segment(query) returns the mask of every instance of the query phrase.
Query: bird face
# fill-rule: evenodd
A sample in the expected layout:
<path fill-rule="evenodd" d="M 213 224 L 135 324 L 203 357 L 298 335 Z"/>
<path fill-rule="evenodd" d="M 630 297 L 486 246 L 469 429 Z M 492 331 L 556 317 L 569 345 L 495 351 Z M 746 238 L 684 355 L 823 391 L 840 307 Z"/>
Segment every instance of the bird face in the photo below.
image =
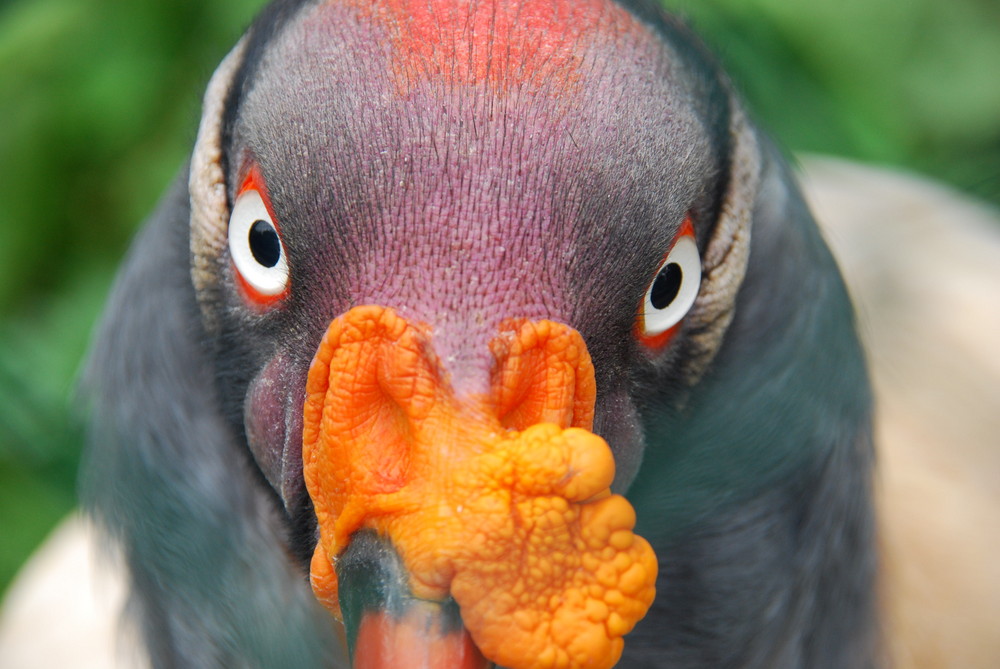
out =
<path fill-rule="evenodd" d="M 292 537 L 317 598 L 345 623 L 356 664 L 380 667 L 425 653 L 441 666 L 613 666 L 622 652 L 622 639 L 652 602 L 657 560 L 646 541 L 632 533 L 636 514 L 622 496 L 644 457 L 640 418 L 646 403 L 681 394 L 711 358 L 732 301 L 708 298 L 734 294 L 741 272 L 738 252 L 721 261 L 718 248 L 740 247 L 717 219 L 738 216 L 725 206 L 740 181 L 720 179 L 741 136 L 725 93 L 664 40 L 661 32 L 610 1 L 342 2 L 276 4 L 229 56 L 211 83 L 191 171 L 192 277 L 216 366 L 214 371 L 224 411 L 289 519 Z"/>

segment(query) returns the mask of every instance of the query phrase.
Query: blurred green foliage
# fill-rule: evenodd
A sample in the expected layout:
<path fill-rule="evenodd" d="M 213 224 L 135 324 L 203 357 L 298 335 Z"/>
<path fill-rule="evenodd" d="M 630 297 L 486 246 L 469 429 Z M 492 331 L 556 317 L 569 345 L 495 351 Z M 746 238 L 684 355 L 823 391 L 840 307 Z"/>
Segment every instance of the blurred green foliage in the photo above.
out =
<path fill-rule="evenodd" d="M 195 135 L 201 91 L 212 71 L 248 23 L 263 1 L 176 0 L 149 2 L 126 0 L 0 0 L 0 307 L 0 592 L 5 588 L 17 567 L 75 502 L 76 472 L 80 449 L 79 432 L 70 418 L 72 388 L 92 327 L 129 238 L 183 162 Z"/>
<path fill-rule="evenodd" d="M 717 53 L 750 102 L 752 111 L 781 143 L 798 151 L 821 152 L 914 169 L 941 179 L 982 198 L 1000 203 L 1000 1 L 988 0 L 664 0 L 687 16 Z"/>
<path fill-rule="evenodd" d="M 0 0 L 0 519 L 0 593 L 26 556 L 73 505 L 80 438 L 69 417 L 72 387 L 95 318 L 130 236 L 185 158 L 195 134 L 201 90 L 214 68 L 264 0 Z M 1000 203 L 1000 3 L 992 0 L 664 0 L 689 18 L 724 62 L 758 118 L 790 149 L 831 153 L 920 170 Z"/>

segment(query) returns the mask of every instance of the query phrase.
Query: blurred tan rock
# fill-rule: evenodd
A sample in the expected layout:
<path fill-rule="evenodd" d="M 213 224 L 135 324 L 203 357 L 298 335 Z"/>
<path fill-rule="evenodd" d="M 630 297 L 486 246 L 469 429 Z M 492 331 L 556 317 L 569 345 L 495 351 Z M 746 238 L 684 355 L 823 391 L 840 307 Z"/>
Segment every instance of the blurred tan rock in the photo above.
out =
<path fill-rule="evenodd" d="M 877 399 L 878 478 L 884 575 L 885 627 L 895 669 L 998 669 L 1000 663 L 1000 213 L 928 180 L 829 158 L 807 157 L 803 161 L 806 194 L 842 267 L 858 307 L 861 333 L 868 347 Z M 116 634 L 125 588 L 110 567 L 100 567 L 90 528 L 75 515 L 58 528 L 21 573 L 0 611 L 0 668 L 33 669 L 53 667 L 143 669 L 133 636 Z"/>
<path fill-rule="evenodd" d="M 59 525 L 23 568 L 7 593 L 0 611 L 0 669 L 147 669 L 148 663 L 142 661 L 135 637 L 127 626 L 121 625 L 121 612 L 125 597 L 125 583 L 116 567 L 117 561 L 106 545 L 101 547 L 90 523 L 74 513 Z"/>
<path fill-rule="evenodd" d="M 896 669 L 920 668 L 995 669 L 1000 666 L 1000 213 L 925 179 L 831 159 L 806 158 L 804 184 L 811 206 L 839 260 L 858 309 L 861 334 L 868 348 L 877 400 L 878 477 L 887 639 Z"/>

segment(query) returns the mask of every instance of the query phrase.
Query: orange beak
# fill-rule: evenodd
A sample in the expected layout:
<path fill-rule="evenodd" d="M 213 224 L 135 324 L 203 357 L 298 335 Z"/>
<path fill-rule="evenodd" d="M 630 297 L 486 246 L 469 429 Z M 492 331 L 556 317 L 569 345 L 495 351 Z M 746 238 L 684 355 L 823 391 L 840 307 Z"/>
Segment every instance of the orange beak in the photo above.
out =
<path fill-rule="evenodd" d="M 593 368 L 583 338 L 570 327 L 548 321 L 511 323 L 491 343 L 494 365 L 487 395 L 457 398 L 433 352 L 428 331 L 409 323 L 387 308 L 368 306 L 353 309 L 332 321 L 313 361 L 308 378 L 303 437 L 304 474 L 321 532 L 311 565 L 312 588 L 320 601 L 339 618 L 343 613 L 355 667 L 414 665 L 414 656 L 429 658 L 418 666 L 477 667 L 493 662 L 515 669 L 534 667 L 612 667 L 621 655 L 624 636 L 645 613 L 653 600 L 657 559 L 646 541 L 632 533 L 636 514 L 625 498 L 609 493 L 615 465 L 608 444 L 590 431 L 596 394 Z M 357 598 L 355 587 L 384 596 Z M 406 605 L 393 605 L 399 592 Z"/>

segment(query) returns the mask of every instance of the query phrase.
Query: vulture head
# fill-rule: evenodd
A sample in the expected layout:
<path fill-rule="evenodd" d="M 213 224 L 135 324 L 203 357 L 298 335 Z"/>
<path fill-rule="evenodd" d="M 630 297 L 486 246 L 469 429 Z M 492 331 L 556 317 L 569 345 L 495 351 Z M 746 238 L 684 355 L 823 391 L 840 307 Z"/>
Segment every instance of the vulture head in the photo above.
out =
<path fill-rule="evenodd" d="M 688 30 L 647 3 L 604 0 L 279 0 L 267 8 L 218 68 L 209 85 L 193 157 L 136 241 L 114 290 L 85 378 L 91 413 L 86 500 L 124 553 L 130 576 L 131 606 L 155 667 L 643 667 L 864 667 L 873 662 L 875 643 L 868 386 L 849 305 L 837 271 L 779 155 L 749 121 L 726 78 Z"/>

